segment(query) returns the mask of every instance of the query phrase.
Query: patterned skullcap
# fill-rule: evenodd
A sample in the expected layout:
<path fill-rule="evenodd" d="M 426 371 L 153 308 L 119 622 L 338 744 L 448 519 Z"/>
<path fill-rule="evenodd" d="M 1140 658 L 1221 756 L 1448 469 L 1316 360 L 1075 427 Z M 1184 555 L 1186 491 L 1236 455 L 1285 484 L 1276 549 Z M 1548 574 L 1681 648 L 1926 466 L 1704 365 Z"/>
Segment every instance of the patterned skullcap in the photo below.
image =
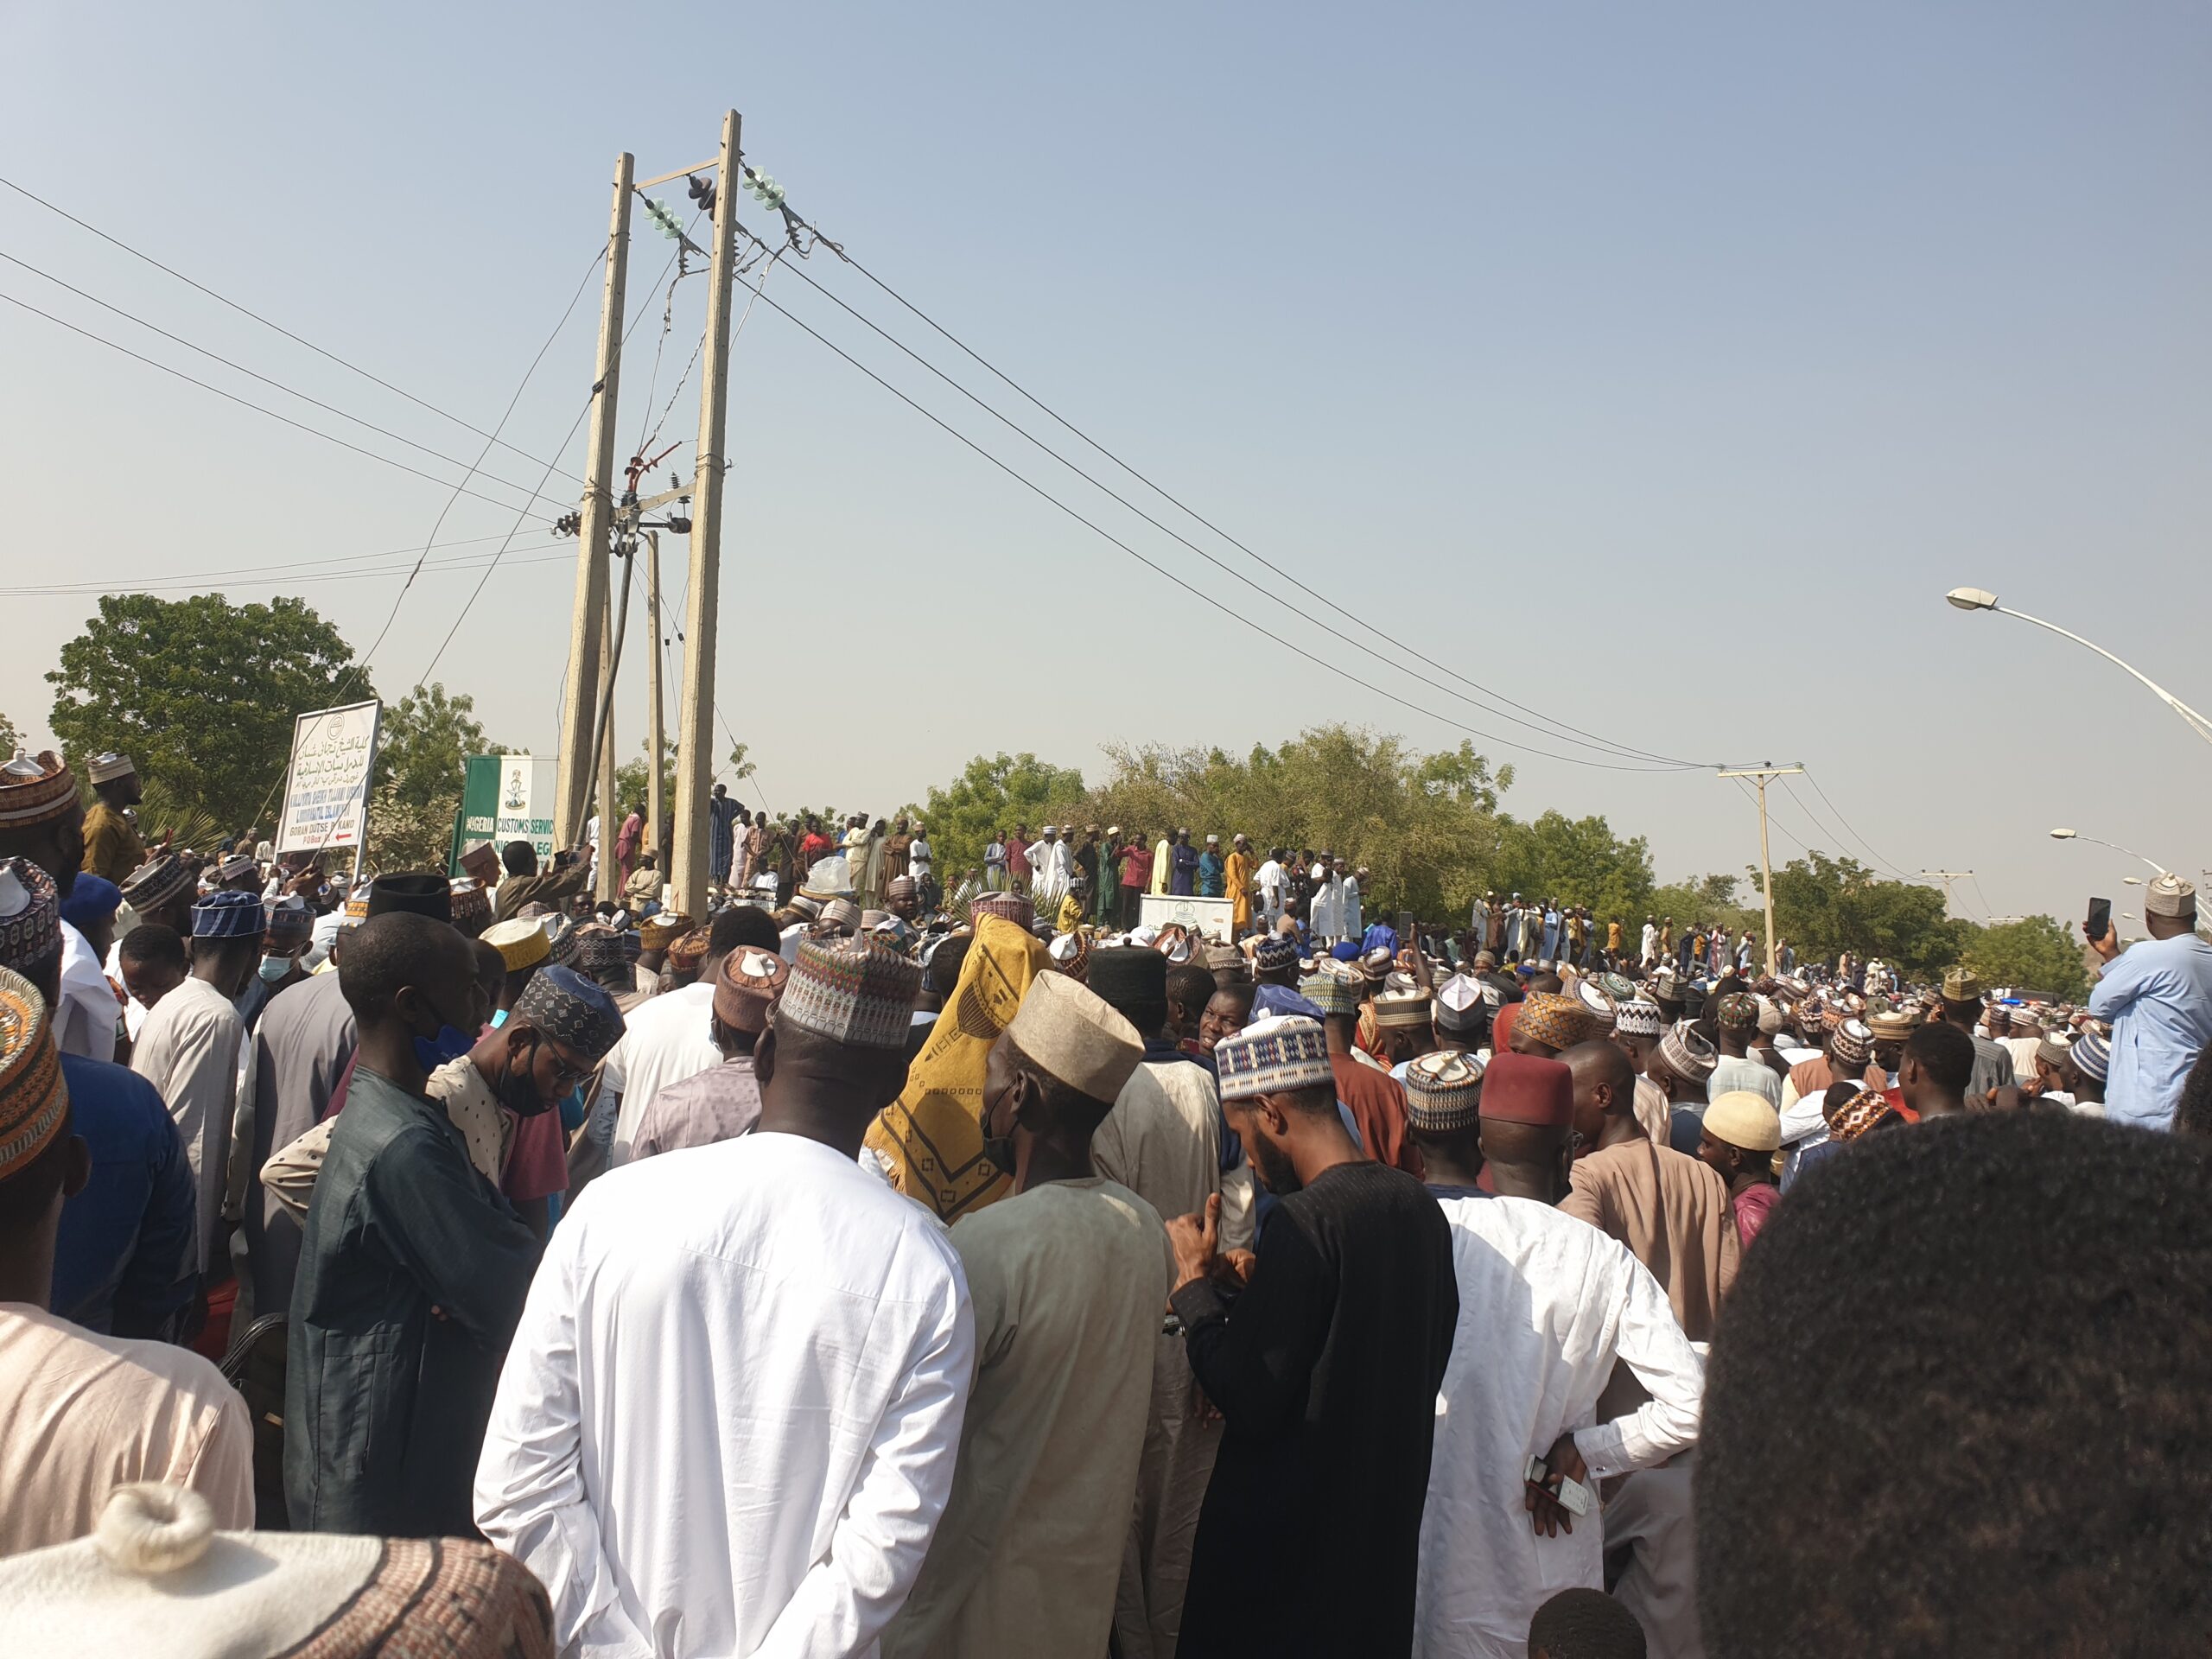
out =
<path fill-rule="evenodd" d="M 1757 998 L 1747 992 L 1734 992 L 1720 997 L 1716 1012 L 1718 1024 L 1732 1030 L 1754 1030 L 1758 1024 L 1759 1008 Z"/>
<path fill-rule="evenodd" d="M 545 962 L 550 955 L 550 941 L 541 923 L 532 918 L 517 918 L 494 924 L 483 931 L 480 939 L 499 951 L 509 973 L 520 971 Z"/>
<path fill-rule="evenodd" d="M 886 888 L 887 899 L 896 899 L 918 896 L 918 884 L 915 878 L 908 875 L 901 875 L 891 879 Z"/>
<path fill-rule="evenodd" d="M 229 885 L 258 874 L 258 865 L 250 852 L 241 852 L 220 861 L 214 870 L 215 880 Z"/>
<path fill-rule="evenodd" d="M 2106 1036 L 2092 1029 L 2084 1029 L 2075 1040 L 2070 1052 L 2075 1066 L 2085 1075 L 2101 1083 L 2107 1081 L 2109 1064 L 2109 1043 Z"/>
<path fill-rule="evenodd" d="M 1053 966 L 1079 982 L 1088 982 L 1092 959 L 1092 948 L 1090 941 L 1078 932 L 1058 935 L 1046 947 L 1046 953 Z"/>
<path fill-rule="evenodd" d="M 1432 1024 L 1433 1001 L 1431 992 L 1423 987 L 1391 983 L 1376 993 L 1372 1002 L 1376 1027 L 1385 1028 L 1413 1028 Z"/>
<path fill-rule="evenodd" d="M 818 919 L 822 912 L 822 901 L 803 893 L 795 893 L 791 902 L 790 910 L 810 920 Z"/>
<path fill-rule="evenodd" d="M 1577 982 L 1573 994 L 1587 1013 L 1606 1033 L 1617 1027 L 1618 1012 L 1616 1000 L 1609 990 L 1595 980 L 1584 979 Z"/>
<path fill-rule="evenodd" d="M 263 905 L 257 894 L 219 889 L 203 897 L 191 907 L 191 933 L 196 938 L 259 938 L 264 931 L 265 918 Z"/>
<path fill-rule="evenodd" d="M 1331 959 L 1316 963 L 1316 971 L 1300 981 L 1299 991 L 1327 1015 L 1356 1015 L 1359 1009 L 1364 986 L 1363 978 L 1354 970 Z"/>
<path fill-rule="evenodd" d="M 306 947 L 312 937 L 315 916 L 303 900 L 296 896 L 289 896 L 266 906 L 264 919 L 264 946 L 270 954 L 291 953 Z"/>
<path fill-rule="evenodd" d="M 0 964 L 26 976 L 38 974 L 48 960 L 58 957 L 62 946 L 58 893 L 54 882 L 43 868 L 17 855 L 0 861 Z"/>
<path fill-rule="evenodd" d="M 1209 944 L 1205 950 L 1205 966 L 1217 976 L 1241 976 L 1245 964 L 1243 953 L 1232 945 Z"/>
<path fill-rule="evenodd" d="M 696 929 L 678 938 L 668 947 L 667 960 L 671 967 L 681 972 L 693 972 L 698 969 L 710 948 L 710 934 L 706 929 Z"/>
<path fill-rule="evenodd" d="M 2163 873 L 2149 882 L 2145 888 L 2144 906 L 2145 914 L 2177 918 L 2193 916 L 2196 909 L 2196 891 L 2194 884 L 2184 878 L 2168 873 Z"/>
<path fill-rule="evenodd" d="M 1622 1034 L 1643 1038 L 1659 1038 L 1664 1033 L 1668 1022 L 1657 1003 L 1642 995 L 1636 995 L 1616 1004 L 1615 1030 Z"/>
<path fill-rule="evenodd" d="M 2038 1042 L 2036 1052 L 2037 1058 L 2054 1067 L 2063 1066 L 2069 1058 L 2074 1044 L 2063 1033 L 2050 1033 L 2044 1035 Z"/>
<path fill-rule="evenodd" d="M 861 918 L 861 912 L 849 899 L 836 898 L 827 901 L 823 905 L 819 919 L 823 926 L 838 929 L 844 934 L 850 935 L 858 930 Z"/>
<path fill-rule="evenodd" d="M 57 1135 L 67 1117 L 68 1098 L 45 1001 L 30 982 L 11 969 L 0 968 L 0 1181 L 27 1166 Z"/>
<path fill-rule="evenodd" d="M 1855 1018 L 1844 1018 L 1837 1024 L 1829 1038 L 1830 1052 L 1835 1060 L 1848 1065 L 1864 1066 L 1873 1052 L 1874 1035 L 1867 1022 Z"/>
<path fill-rule="evenodd" d="M 1717 1067 L 1718 1055 L 1713 1046 L 1698 1033 L 1692 1023 L 1685 1020 L 1671 1027 L 1661 1039 L 1660 1053 L 1669 1067 L 1686 1081 L 1698 1083 L 1708 1081 Z"/>
<path fill-rule="evenodd" d="M 789 978 L 790 967 L 778 953 L 747 945 L 730 951 L 721 961 L 714 990 L 713 1007 L 716 1019 L 728 1028 L 757 1033 L 767 1029 L 770 1012 Z"/>
<path fill-rule="evenodd" d="M 572 964 L 580 973 L 603 982 L 635 959 L 634 950 L 626 950 L 623 936 L 613 928 L 599 922 L 575 925 L 563 938 L 568 950 L 564 956 L 556 944 L 553 954 L 557 961 Z"/>
<path fill-rule="evenodd" d="M 1408 1121 L 1414 1128 L 1433 1132 L 1457 1131 L 1474 1126 L 1478 1119 L 1485 1067 L 1475 1056 L 1452 1052 L 1439 1052 L 1422 1055 L 1408 1063 L 1404 1077 Z"/>
<path fill-rule="evenodd" d="M 1010 891 L 993 890 L 976 894 L 970 906 L 971 920 L 978 920 L 984 916 L 995 916 L 1026 929 L 1032 925 L 1034 917 L 1034 907 L 1023 895 Z"/>
<path fill-rule="evenodd" d="M 865 939 L 827 941 L 802 940 L 776 1010 L 776 1022 L 855 1046 L 903 1050 L 910 1030 L 913 1006 L 922 979 L 918 963 Z"/>
<path fill-rule="evenodd" d="M 1864 1089 L 1840 1107 L 1829 1127 L 1829 1139 L 1843 1144 L 1853 1141 L 1896 1114 L 1895 1109 L 1882 1092 Z"/>
<path fill-rule="evenodd" d="M 175 854 L 156 851 L 129 875 L 121 885 L 121 897 L 141 916 L 175 899 L 190 888 L 192 875 Z"/>
<path fill-rule="evenodd" d="M 637 931 L 642 950 L 664 950 L 678 938 L 693 929 L 695 923 L 690 917 L 682 912 L 663 910 L 639 923 Z"/>
<path fill-rule="evenodd" d="M 492 919 L 493 911 L 490 895 L 472 879 L 463 878 L 452 881 L 450 900 L 452 925 L 472 938 L 479 937 Z"/>
<path fill-rule="evenodd" d="M 135 775 L 137 768 L 129 757 L 110 750 L 93 757 L 87 762 L 87 777 L 92 783 L 97 785 L 123 777 Z"/>
<path fill-rule="evenodd" d="M 1292 935 L 1274 932 L 1259 941 L 1252 953 L 1252 963 L 1256 973 L 1278 972 L 1294 967 L 1299 959 L 1297 942 Z"/>
<path fill-rule="evenodd" d="M 1917 1007 L 1885 1009 L 1870 1014 L 1866 1022 L 1876 1042 L 1898 1042 L 1909 1038 L 1923 1022 L 1921 1012 Z"/>
<path fill-rule="evenodd" d="M 1222 1039 L 1213 1052 L 1223 1102 L 1333 1085 L 1334 1074 L 1323 1028 L 1317 1021 L 1293 1015 L 1272 1015 L 1254 1021 L 1239 1033 Z"/>
<path fill-rule="evenodd" d="M 1457 974 L 1444 981 L 1435 990 L 1433 1016 L 1437 1029 L 1456 1034 L 1476 1032 L 1482 1027 L 1490 1010 L 1502 999 L 1502 994 L 1486 982 L 1466 974 Z"/>
<path fill-rule="evenodd" d="M 74 775 L 57 754 L 48 750 L 35 757 L 18 756 L 0 765 L 0 830 L 18 830 L 64 817 L 78 805 L 79 799 Z"/>
<path fill-rule="evenodd" d="M 506 1027 L 524 1023 L 575 1051 L 592 1063 L 597 1063 L 622 1035 L 625 1022 L 610 994 L 601 985 L 572 969 L 549 965 L 535 975 L 515 1003 Z"/>
<path fill-rule="evenodd" d="M 1605 1031 L 1578 998 L 1552 993 L 1537 993 L 1524 999 L 1515 1019 L 1514 1031 L 1525 1033 L 1532 1040 L 1561 1052 L 1581 1042 L 1605 1035 Z"/>

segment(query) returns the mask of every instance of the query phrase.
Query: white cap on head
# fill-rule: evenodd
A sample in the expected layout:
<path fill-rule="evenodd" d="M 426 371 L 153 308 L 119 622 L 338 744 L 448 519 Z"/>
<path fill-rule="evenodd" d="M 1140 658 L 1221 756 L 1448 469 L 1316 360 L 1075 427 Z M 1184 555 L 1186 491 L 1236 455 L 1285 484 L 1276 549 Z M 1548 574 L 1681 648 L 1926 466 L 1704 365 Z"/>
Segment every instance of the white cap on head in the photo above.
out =
<path fill-rule="evenodd" d="M 1009 1040 L 1043 1071 L 1093 1100 L 1112 1103 L 1142 1059 L 1145 1046 L 1135 1027 L 1097 995 L 1066 974 L 1046 973 L 1033 979 L 1007 1032 Z"/>
<path fill-rule="evenodd" d="M 2178 918 L 2196 914 L 2196 895 L 2195 885 L 2183 878 L 2166 872 L 2153 880 L 2145 887 L 2144 906 L 2145 914 Z"/>

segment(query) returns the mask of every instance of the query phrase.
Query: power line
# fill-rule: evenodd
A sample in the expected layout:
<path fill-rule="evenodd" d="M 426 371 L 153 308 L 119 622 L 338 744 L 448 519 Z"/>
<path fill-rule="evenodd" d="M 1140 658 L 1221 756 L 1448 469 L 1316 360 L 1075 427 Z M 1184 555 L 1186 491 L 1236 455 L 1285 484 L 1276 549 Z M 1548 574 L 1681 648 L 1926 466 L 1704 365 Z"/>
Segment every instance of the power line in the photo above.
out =
<path fill-rule="evenodd" d="M 1336 602 L 1319 592 L 1287 570 L 1276 564 L 1216 524 L 1082 429 L 1074 424 L 976 351 L 880 278 L 837 244 L 822 238 L 839 258 L 856 270 L 868 281 L 930 327 L 1056 423 L 1123 471 L 1190 518 L 1237 549 L 1274 575 L 1290 583 L 1321 606 L 1335 606 Z M 1587 731 L 1549 716 L 1484 686 L 1410 646 L 1393 639 L 1364 622 L 1354 609 L 1338 607 L 1363 629 L 1395 649 L 1402 650 L 1420 661 L 1482 694 L 1535 719 L 1554 730 L 1544 734 L 1562 736 L 1571 741 L 1580 739 L 1587 745 L 1605 751 L 1645 760 L 1660 761 L 1685 770 L 1705 770 L 1713 763 L 1695 763 L 1615 743 Z M 884 332 L 814 279 L 803 269 L 794 267 L 804 280 L 880 334 Z M 911 351 L 907 353 L 957 387 L 958 383 L 952 381 Z M 1503 710 L 1489 705 L 1476 704 L 1510 720 L 1515 718 Z M 1056 458 L 1082 475 L 1081 470 L 1056 454 Z M 1031 437 L 1031 442 L 1038 443 L 1039 448 L 1046 448 L 1039 441 Z M 1158 523 L 1132 506 L 1150 522 Z M 1542 727 L 1530 726 L 1530 729 L 1542 731 Z M 1528 725 L 1528 721 L 1516 720 L 1516 723 Z M 962 387 L 964 395 L 974 397 Z M 900 344 L 901 351 L 908 349 Z M 885 334 L 886 340 L 893 338 Z M 1022 431 L 1016 425 L 1014 430 Z M 1107 489 L 1101 483 L 1098 487 Z M 1122 499 L 1116 494 L 1117 501 Z"/>
<path fill-rule="evenodd" d="M 1280 593 L 1253 579 L 1179 532 L 1171 528 L 1098 478 L 1030 432 L 885 330 L 817 282 L 803 268 L 794 267 L 795 273 L 813 288 L 893 346 L 1023 439 L 1159 531 L 1270 602 L 1295 615 L 1305 615 Z M 1471 697 L 1408 666 L 1401 658 L 1387 655 L 1317 617 L 1306 616 L 1306 620 L 1336 639 L 1385 665 L 1406 673 L 1421 683 L 1446 696 L 1524 728 L 1545 738 L 1563 741 L 1624 758 L 1663 761 L 1664 766 L 1634 768 L 1639 770 L 1660 770 L 1663 769 L 1700 770 L 1706 769 L 1697 763 L 1681 761 L 1614 744 L 1607 741 L 1577 734 L 1572 727 L 1560 730 L 1548 730 L 1543 726 L 1521 717 L 1480 698 Z M 1192 517 L 1241 548 L 1243 544 L 1236 543 L 1189 509 L 1150 482 L 1072 426 L 1067 428 L 1120 466 Z M 1243 550 L 1286 581 L 1292 582 L 1320 604 L 1330 605 L 1334 603 L 1277 567 L 1244 548 Z M 1403 655 L 1410 655 L 1470 685 L 1477 684 L 1399 642 L 1391 641 Z M 1358 625 L 1381 639 L 1389 639 L 1362 622 Z M 1539 715 L 1548 726 L 1558 727 L 1562 723 Z M 1019 391 L 1022 389 L 1008 379 L 1007 384 Z M 1478 685 L 1476 690 L 1484 692 L 1485 696 L 1492 695 Z"/>
<path fill-rule="evenodd" d="M 169 583 L 198 582 L 296 570 L 302 568 L 404 558 L 416 555 L 420 550 L 412 543 L 404 546 L 378 550 L 289 560 L 265 565 L 221 567 L 197 572 L 173 573 L 163 579 Z M 132 585 L 89 579 L 79 582 L 47 584 L 31 588 L 0 588 L 0 596 L 24 594 L 100 593 L 136 591 Z M 500 540 L 497 534 L 455 539 L 435 543 L 440 549 L 461 547 Z"/>
<path fill-rule="evenodd" d="M 1438 721 L 1484 741 L 1572 764 L 1618 772 L 1648 772 L 1679 770 L 1674 764 L 1656 766 L 1619 765 L 1558 753 L 1488 733 L 1415 703 L 1297 645 L 1228 604 L 1182 579 L 1034 482 L 883 378 L 763 293 L 757 297 L 872 381 L 1036 495 L 1157 575 L 1238 623 L 1306 660 L 1405 709 Z"/>
<path fill-rule="evenodd" d="M 493 437 L 474 424 L 337 355 L 73 214 L 7 178 L 0 176 L 0 184 L 101 239 L 290 340 L 390 391 L 480 436 Z M 541 459 L 504 442 L 499 446 L 533 461 Z M 581 484 L 585 480 L 563 472 Z"/>
<path fill-rule="evenodd" d="M 1803 775 L 1851 836 L 1876 862 L 1901 875 L 1905 874 L 1894 861 L 1885 858 L 1851 826 L 1848 821 L 1826 794 L 1817 779 L 1808 771 Z"/>
<path fill-rule="evenodd" d="M 7 597 L 96 597 L 105 594 L 175 591 L 207 591 L 222 580 L 199 577 L 89 588 L 27 588 L 0 590 Z M 378 578 L 405 574 L 416 566 L 406 561 L 352 570 L 305 574 L 265 584 L 280 591 L 299 584 Z M 429 561 L 419 568 L 432 572 L 477 568 L 493 556 L 477 555 L 454 559 Z M 556 543 L 532 543 L 520 551 L 546 552 L 563 545 Z M 573 556 L 564 550 L 559 556 Z"/>
<path fill-rule="evenodd" d="M 111 349 L 288 426 L 383 464 L 442 486 L 450 486 L 451 481 L 310 426 L 178 370 L 85 328 L 56 317 L 11 295 L 0 292 L 0 300 Z M 464 490 L 461 493 L 506 510 L 512 504 L 474 491 Z M 530 515 L 526 505 L 524 514 L 544 520 L 544 515 Z"/>
<path fill-rule="evenodd" d="M 1 258 L 94 305 L 213 361 L 334 416 L 451 465 L 463 464 L 456 458 L 321 400 L 162 328 L 137 315 L 79 288 L 1 249 Z M 524 487 L 497 474 L 484 472 L 482 476 L 509 489 L 521 490 Z"/>

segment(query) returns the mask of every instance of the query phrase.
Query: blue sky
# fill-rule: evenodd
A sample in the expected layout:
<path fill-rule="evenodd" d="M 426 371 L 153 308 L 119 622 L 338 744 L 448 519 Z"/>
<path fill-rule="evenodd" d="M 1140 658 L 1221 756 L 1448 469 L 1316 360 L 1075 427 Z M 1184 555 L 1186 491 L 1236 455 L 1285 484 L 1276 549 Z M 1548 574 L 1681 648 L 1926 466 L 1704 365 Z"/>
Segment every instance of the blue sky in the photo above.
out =
<path fill-rule="evenodd" d="M 722 109 L 743 111 L 747 153 L 871 270 L 1205 515 L 1394 638 L 1575 728 L 1691 760 L 1802 760 L 1886 862 L 1978 871 L 1967 912 L 2074 913 L 2136 865 L 2044 833 L 2063 823 L 2186 868 L 2211 862 L 2212 753 L 2115 669 L 2024 625 L 1947 609 L 1942 591 L 1972 582 L 2106 644 L 2202 707 L 2212 442 L 2212 18 L 2193 6 L 1017 7 L 191 9 L 16 8 L 0 173 L 238 301 L 478 426 L 495 422 L 602 238 L 613 153 L 632 149 L 643 177 L 711 156 Z M 1465 724 L 1523 739 L 1262 603 L 994 424 L 784 270 L 767 293 L 1088 516 L 1293 642 L 1268 644 L 1140 568 L 897 403 L 763 305 L 736 347 L 718 698 L 772 800 L 895 806 L 981 750 L 1023 749 L 1096 771 L 1101 741 L 1268 742 L 1337 717 L 1449 746 Z M 446 491 L 287 429 L 0 304 L 0 434 L 16 518 L 0 576 L 18 648 L 0 659 L 0 709 L 41 734 L 54 656 L 92 603 L 24 587 L 187 580 L 198 573 L 421 547 Z M 478 442 L 0 189 L 0 250 L 298 390 L 464 461 Z M 527 529 L 435 670 L 512 746 L 553 749 L 571 569 Z M 1479 744 L 1518 771 L 1513 810 L 1597 812 L 1649 837 L 1662 876 L 1740 867 L 1758 851 L 1749 803 L 1709 775 L 1602 772 Z M 255 385 L 1 262 L 0 291 L 443 477 L 458 472 Z M 519 402 L 508 435 L 548 457 L 589 386 L 594 284 Z M 482 572 L 465 567 L 420 577 L 372 667 L 387 696 L 414 683 Z M 365 647 L 392 607 L 398 575 L 337 581 L 207 580 L 234 600 L 297 591 Z M 622 449 L 644 429 L 666 245 L 639 221 Z M 989 383 L 825 251 L 808 274 L 983 391 Z M 1859 848 L 1802 786 L 1777 798 L 1775 849 Z M 698 338 L 704 283 L 679 285 L 654 414 Z M 502 536 L 513 511 L 462 499 L 441 540 Z M 618 709 L 626 754 L 642 739 L 642 657 L 629 658 Z M 1332 675 L 1323 658 L 1410 698 L 1415 714 Z M 696 381 L 677 394 L 665 431 L 694 435 Z"/>

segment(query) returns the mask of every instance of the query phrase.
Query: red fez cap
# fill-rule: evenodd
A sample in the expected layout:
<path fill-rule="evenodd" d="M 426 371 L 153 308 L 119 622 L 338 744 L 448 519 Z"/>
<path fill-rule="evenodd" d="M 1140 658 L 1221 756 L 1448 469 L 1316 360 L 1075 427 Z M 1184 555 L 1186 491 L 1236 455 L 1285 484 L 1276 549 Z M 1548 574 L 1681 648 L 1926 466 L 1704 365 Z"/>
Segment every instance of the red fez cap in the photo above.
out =
<path fill-rule="evenodd" d="M 1479 1111 L 1480 1117 L 1494 1121 L 1565 1128 L 1571 1125 L 1573 1113 L 1573 1084 L 1570 1067 L 1558 1060 L 1502 1052 L 1496 1053 L 1484 1074 Z"/>
<path fill-rule="evenodd" d="M 1503 1056 L 1510 1051 L 1510 1034 L 1522 1004 L 1517 1001 L 1510 1001 L 1499 1007 L 1492 1020 L 1491 1045 L 1493 1054 Z"/>

